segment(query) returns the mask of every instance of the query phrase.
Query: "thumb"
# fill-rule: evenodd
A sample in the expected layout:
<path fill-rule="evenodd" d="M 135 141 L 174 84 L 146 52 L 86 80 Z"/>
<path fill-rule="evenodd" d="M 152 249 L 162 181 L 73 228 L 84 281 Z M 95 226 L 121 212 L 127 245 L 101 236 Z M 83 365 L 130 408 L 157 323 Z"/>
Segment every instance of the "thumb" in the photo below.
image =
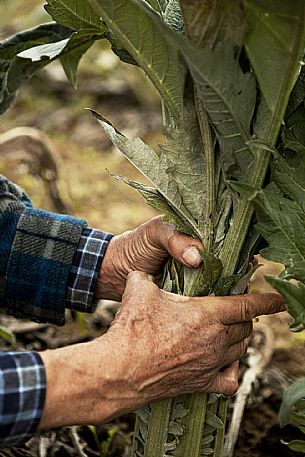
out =
<path fill-rule="evenodd" d="M 129 273 L 127 277 L 126 285 L 123 297 L 131 296 L 135 297 L 140 294 L 143 290 L 146 290 L 149 286 L 157 287 L 154 283 L 154 278 L 150 275 L 143 272 L 138 271 L 134 271 L 130 273 Z"/>
<path fill-rule="evenodd" d="M 237 361 L 229 365 L 219 372 L 213 383 L 211 387 L 211 391 L 229 396 L 233 395 L 238 389 L 238 376 L 239 362 Z"/>
<path fill-rule="evenodd" d="M 160 218 L 155 218 L 155 240 L 159 247 L 160 247 L 166 251 L 175 259 L 187 267 L 192 268 L 197 268 L 203 262 L 197 248 L 203 249 L 202 243 L 198 240 L 186 234 L 179 232 L 174 225 L 164 221 Z"/>

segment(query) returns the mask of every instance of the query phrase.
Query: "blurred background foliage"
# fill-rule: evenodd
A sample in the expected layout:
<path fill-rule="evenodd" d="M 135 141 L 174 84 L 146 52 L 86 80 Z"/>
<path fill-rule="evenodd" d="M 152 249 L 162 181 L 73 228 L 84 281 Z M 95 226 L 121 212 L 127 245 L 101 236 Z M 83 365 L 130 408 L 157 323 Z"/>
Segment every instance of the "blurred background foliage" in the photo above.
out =
<path fill-rule="evenodd" d="M 134 190 L 112 178 L 107 171 L 144 182 L 140 175 L 112 145 L 96 122 L 85 108 L 89 107 L 99 111 L 128 136 L 138 135 L 153 146 L 160 142 L 162 127 L 159 99 L 153 87 L 140 69 L 121 62 L 111 51 L 105 40 L 96 43 L 82 59 L 79 69 L 78 87 L 76 92 L 67 80 L 59 62 L 55 62 L 37 74 L 20 91 L 13 105 L 1 118 L 0 134 L 17 127 L 31 127 L 47 134 L 51 141 L 51 149 L 58 166 L 58 189 L 70 213 L 87 220 L 90 225 L 117 233 L 132 227 L 148 219 L 155 214 L 144 202 L 141 196 Z M 1 155 L 1 139 L 0 141 L 0 172 L 25 188 L 36 206 L 56 211 L 41 178 L 28 161 L 11 151 Z M 1 40 L 17 32 L 51 20 L 43 8 L 44 0 L 0 0 L 0 36 Z"/>

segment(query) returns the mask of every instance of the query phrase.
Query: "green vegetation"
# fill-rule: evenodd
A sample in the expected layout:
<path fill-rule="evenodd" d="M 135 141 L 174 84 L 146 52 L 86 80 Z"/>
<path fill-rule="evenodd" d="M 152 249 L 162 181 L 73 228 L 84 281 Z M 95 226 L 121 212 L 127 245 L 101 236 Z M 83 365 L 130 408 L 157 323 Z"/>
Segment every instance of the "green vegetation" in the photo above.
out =
<path fill-rule="evenodd" d="M 305 80 L 302 60 L 305 47 L 305 5 L 303 0 L 227 0 L 223 1 L 177 0 L 48 0 L 45 8 L 54 21 L 16 35 L 0 44 L 0 106 L 2 112 L 11 104 L 18 90 L 36 71 L 55 59 L 59 59 L 71 84 L 76 85 L 78 64 L 82 55 L 97 40 L 108 39 L 113 50 L 123 61 L 141 67 L 160 94 L 163 108 L 164 139 L 157 152 L 138 138 L 127 139 L 100 114 L 92 112 L 112 141 L 123 153 L 152 183 L 151 187 L 118 177 L 137 189 L 151 206 L 159 211 L 180 230 L 201 239 L 204 243 L 203 266 L 196 272 L 189 271 L 172 261 L 165 268 L 163 285 L 167 290 L 188 295 L 222 295 L 242 293 L 249 278 L 247 271 L 248 264 L 263 237 L 269 246 L 261 252 L 268 259 L 283 263 L 285 268 L 278 278 L 267 279 L 286 298 L 289 311 L 294 318 L 293 330 L 301 330 L 305 323 L 305 206 L 305 150 L 304 121 Z M 207 455 L 222 456 L 227 401 L 220 396 L 195 394 L 159 402 L 139 410 L 131 457 L 200 456 Z"/>

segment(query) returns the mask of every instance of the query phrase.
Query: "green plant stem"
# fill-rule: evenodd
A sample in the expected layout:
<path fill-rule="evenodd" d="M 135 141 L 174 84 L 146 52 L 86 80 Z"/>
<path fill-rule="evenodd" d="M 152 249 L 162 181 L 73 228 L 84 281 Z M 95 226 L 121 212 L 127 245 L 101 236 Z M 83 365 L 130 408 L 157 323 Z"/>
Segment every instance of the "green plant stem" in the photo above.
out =
<path fill-rule="evenodd" d="M 228 400 L 224 398 L 220 398 L 219 400 L 218 413 L 218 418 L 223 422 L 224 426 L 222 429 L 218 429 L 216 433 L 214 445 L 214 457 L 220 457 L 222 454 L 224 444 L 225 430 L 226 420 L 227 418 Z"/>
<path fill-rule="evenodd" d="M 230 228 L 225 240 L 223 248 L 220 254 L 220 258 L 223 264 L 223 276 L 233 275 L 236 270 L 240 255 L 242 249 L 245 241 L 254 211 L 252 203 L 244 199 L 241 199 L 238 204 L 233 217 Z M 262 150 L 257 152 L 257 159 L 253 168 L 253 173 L 249 178 L 248 182 L 255 187 L 261 187 L 264 181 L 269 166 L 270 152 Z"/>
<path fill-rule="evenodd" d="M 148 431 L 148 435 L 146 441 L 145 440 L 144 455 L 146 457 L 163 457 L 165 452 L 165 443 L 167 442 L 168 432 L 168 426 L 169 422 L 172 403 L 172 398 L 167 400 L 159 401 L 151 406 L 152 409 L 149 424 Z"/>
<path fill-rule="evenodd" d="M 179 439 L 180 441 L 174 454 L 175 457 L 184 457 L 188 456 L 197 457 L 201 457 L 201 447 L 203 432 L 205 424 L 205 419 L 207 407 L 208 394 L 193 394 L 191 395 L 187 395 L 184 403 L 184 407 L 189 410 L 189 414 L 182 419 L 182 424 L 185 428 L 183 435 Z"/>
<path fill-rule="evenodd" d="M 199 123 L 203 145 L 203 152 L 206 159 L 206 186 L 207 190 L 206 201 L 206 206 L 204 209 L 203 234 L 203 242 L 205 249 L 209 252 L 213 244 L 214 226 L 214 218 L 216 205 L 215 184 L 215 176 L 214 149 L 213 138 L 208 116 L 204 107 L 202 100 L 199 95 L 197 90 L 195 87 L 195 100 Z"/>

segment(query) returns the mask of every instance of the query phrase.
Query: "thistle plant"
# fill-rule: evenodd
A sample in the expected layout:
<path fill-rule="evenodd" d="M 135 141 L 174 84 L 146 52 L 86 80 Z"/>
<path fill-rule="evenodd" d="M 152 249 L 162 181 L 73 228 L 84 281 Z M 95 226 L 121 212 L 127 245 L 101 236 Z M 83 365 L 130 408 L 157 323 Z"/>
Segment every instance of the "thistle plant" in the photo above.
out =
<path fill-rule="evenodd" d="M 95 40 L 106 38 L 110 41 L 113 51 L 125 62 L 139 66 L 153 83 L 161 98 L 164 133 L 164 140 L 155 152 L 139 138 L 128 139 L 100 114 L 92 112 L 114 144 L 153 185 L 148 186 L 117 177 L 138 190 L 148 203 L 181 231 L 200 239 L 204 245 L 202 266 L 196 271 L 189 270 L 171 260 L 167 263 L 164 273 L 163 286 L 166 290 L 191 296 L 241 294 L 249 281 L 248 264 L 263 239 L 269 244 L 262 252 L 266 258 L 283 263 L 286 267 L 280 277 L 267 279 L 287 300 L 289 311 L 295 319 L 293 330 L 301 329 L 305 321 L 305 107 L 305 73 L 302 66 L 305 46 L 305 4 L 303 0 L 93 0 L 47 0 L 46 10 L 55 21 L 17 35 L 1 44 L 0 102 L 3 111 L 8 107 L 20 86 L 37 70 L 56 58 L 60 59 L 69 79 L 75 85 L 78 61 Z M 158 402 L 138 411 L 131 457 L 198 457 L 206 455 L 222 456 L 228 401 L 220 395 L 192 394 Z M 298 281 L 297 285 L 288 281 L 292 278 Z"/>

